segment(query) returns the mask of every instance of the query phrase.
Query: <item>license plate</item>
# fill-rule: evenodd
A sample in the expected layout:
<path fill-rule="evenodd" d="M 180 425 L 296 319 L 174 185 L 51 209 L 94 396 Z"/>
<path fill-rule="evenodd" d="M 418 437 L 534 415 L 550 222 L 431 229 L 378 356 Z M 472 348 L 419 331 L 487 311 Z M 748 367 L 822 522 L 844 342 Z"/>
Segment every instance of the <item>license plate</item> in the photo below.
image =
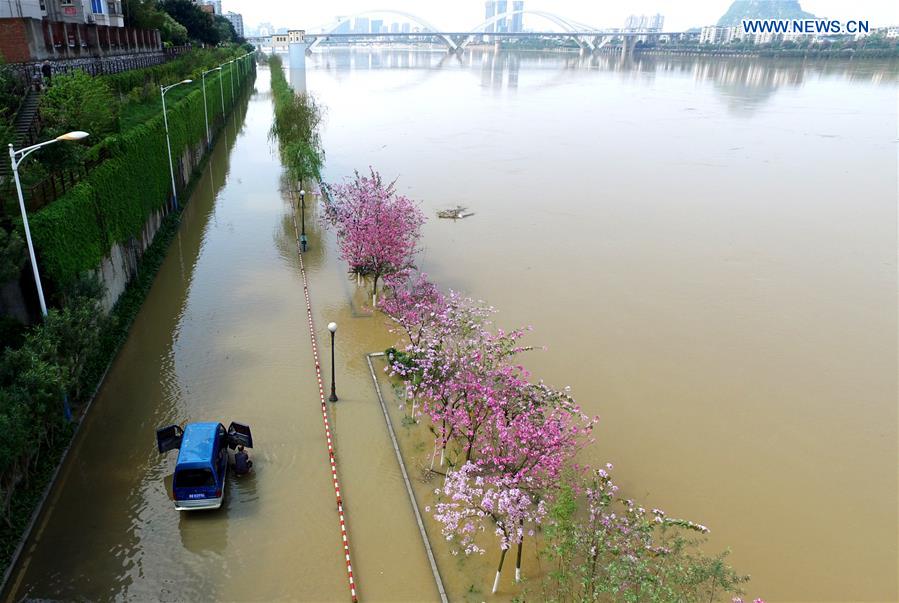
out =
<path fill-rule="evenodd" d="M 197 493 L 193 494 L 189 494 L 188 498 L 191 499 L 200 499 L 205 498 L 205 495 L 201 493 Z"/>

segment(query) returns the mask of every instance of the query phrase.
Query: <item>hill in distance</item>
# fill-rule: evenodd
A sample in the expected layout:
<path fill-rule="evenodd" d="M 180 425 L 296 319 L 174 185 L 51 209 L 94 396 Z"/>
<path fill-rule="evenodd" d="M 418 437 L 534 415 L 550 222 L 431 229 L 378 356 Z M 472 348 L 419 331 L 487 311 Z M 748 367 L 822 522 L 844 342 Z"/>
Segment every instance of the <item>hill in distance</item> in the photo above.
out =
<path fill-rule="evenodd" d="M 798 0 L 735 0 L 724 15 L 719 20 L 717 25 L 723 27 L 740 26 L 743 19 L 803 19 L 816 18 L 813 14 L 803 11 Z"/>

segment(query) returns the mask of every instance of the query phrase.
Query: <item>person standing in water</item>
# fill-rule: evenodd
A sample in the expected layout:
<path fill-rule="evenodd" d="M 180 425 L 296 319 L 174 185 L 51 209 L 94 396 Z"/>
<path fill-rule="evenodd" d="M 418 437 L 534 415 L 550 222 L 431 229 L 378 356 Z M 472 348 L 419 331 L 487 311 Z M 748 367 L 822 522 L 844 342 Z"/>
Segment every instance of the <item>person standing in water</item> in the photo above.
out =
<path fill-rule="evenodd" d="M 234 457 L 234 466 L 235 474 L 239 476 L 247 474 L 250 470 L 253 464 L 242 445 L 238 447 Z"/>

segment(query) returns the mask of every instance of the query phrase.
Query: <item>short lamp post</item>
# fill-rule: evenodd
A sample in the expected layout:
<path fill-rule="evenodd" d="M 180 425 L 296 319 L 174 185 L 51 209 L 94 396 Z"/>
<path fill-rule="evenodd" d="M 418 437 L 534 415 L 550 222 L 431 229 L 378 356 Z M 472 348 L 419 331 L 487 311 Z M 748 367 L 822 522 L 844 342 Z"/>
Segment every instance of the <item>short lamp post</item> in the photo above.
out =
<path fill-rule="evenodd" d="M 207 74 L 216 71 L 221 71 L 221 67 L 217 67 L 209 70 L 203 71 L 201 76 L 203 93 L 204 107 L 204 114 L 206 131 L 207 145 L 208 147 L 211 143 L 211 139 L 208 115 L 207 96 L 205 82 L 205 78 Z"/>
<path fill-rule="evenodd" d="M 18 171 L 19 166 L 26 156 L 43 147 L 62 141 L 76 141 L 87 137 L 89 133 L 81 131 L 72 131 L 50 140 L 15 151 L 12 144 L 8 144 L 12 170 L 16 187 L 26 238 L 42 316 L 46 317 L 48 313 L 30 231 L 25 204 Z"/>
<path fill-rule="evenodd" d="M 329 398 L 329 402 L 335 402 L 339 400 L 336 393 L 335 376 L 335 357 L 334 348 L 335 334 L 337 329 L 337 325 L 335 322 L 331 322 L 327 325 L 331 335 L 331 392 Z"/>
<path fill-rule="evenodd" d="M 301 248 L 302 252 L 305 252 L 307 248 L 307 238 L 305 228 L 305 190 L 301 189 L 300 191 L 301 205 L 301 233 L 300 238 Z"/>
<path fill-rule="evenodd" d="M 165 94 L 171 89 L 180 85 L 192 83 L 193 79 L 185 79 L 180 82 L 167 86 L 160 86 L 165 129 L 170 171 L 174 206 L 177 210 L 178 206 L 177 193 L 175 182 L 171 147 L 165 100 Z"/>

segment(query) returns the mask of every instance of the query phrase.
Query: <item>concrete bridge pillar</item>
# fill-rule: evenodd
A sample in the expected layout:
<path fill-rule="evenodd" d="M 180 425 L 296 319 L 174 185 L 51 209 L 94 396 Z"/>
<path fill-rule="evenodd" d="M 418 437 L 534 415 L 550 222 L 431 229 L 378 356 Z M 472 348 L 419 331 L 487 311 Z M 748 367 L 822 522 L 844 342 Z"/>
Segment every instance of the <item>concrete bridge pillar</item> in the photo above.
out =
<path fill-rule="evenodd" d="M 291 69 L 300 67 L 305 71 L 305 58 L 307 47 L 305 36 L 305 30 L 288 30 L 288 52 Z"/>
<path fill-rule="evenodd" d="M 305 67 L 305 61 L 307 46 L 305 43 L 290 43 L 288 49 L 289 60 L 292 69 L 294 65 Z"/>

